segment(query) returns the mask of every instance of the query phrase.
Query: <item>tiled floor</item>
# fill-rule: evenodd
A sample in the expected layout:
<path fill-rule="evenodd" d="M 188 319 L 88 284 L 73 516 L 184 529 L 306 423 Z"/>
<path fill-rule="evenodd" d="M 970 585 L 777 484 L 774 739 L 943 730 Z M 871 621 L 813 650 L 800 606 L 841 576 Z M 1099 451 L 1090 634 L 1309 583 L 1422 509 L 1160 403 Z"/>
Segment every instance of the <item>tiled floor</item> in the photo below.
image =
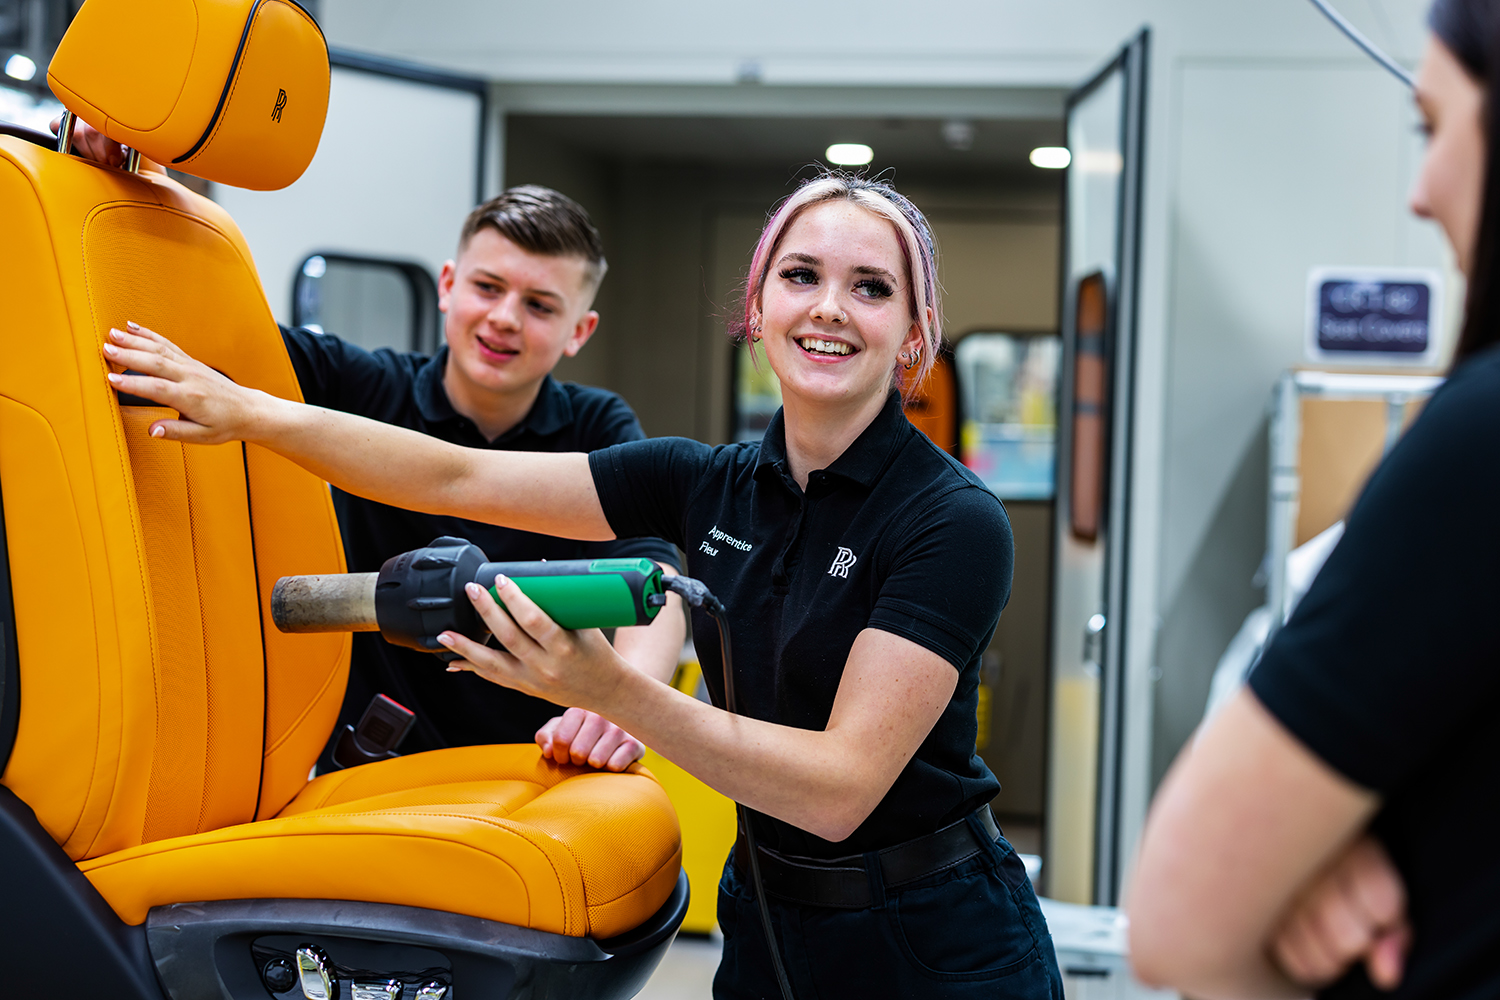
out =
<path fill-rule="evenodd" d="M 712 938 L 678 936 L 650 981 L 638 996 L 639 1000 L 707 1000 L 711 995 L 712 979 L 720 958 L 721 940 L 716 936 Z"/>

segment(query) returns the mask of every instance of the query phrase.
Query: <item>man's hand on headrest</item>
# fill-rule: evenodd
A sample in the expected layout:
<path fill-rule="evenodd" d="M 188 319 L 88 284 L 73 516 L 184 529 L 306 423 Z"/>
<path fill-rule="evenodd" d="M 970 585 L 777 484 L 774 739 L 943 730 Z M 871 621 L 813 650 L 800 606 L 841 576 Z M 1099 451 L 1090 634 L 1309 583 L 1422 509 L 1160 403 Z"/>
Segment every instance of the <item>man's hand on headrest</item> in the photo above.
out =
<path fill-rule="evenodd" d="M 81 119 L 75 119 L 72 150 L 83 158 L 115 168 L 121 167 L 124 161 L 126 147 L 93 128 Z M 142 156 L 140 167 L 141 171 L 151 170 L 160 173 L 166 173 L 162 167 Z M 58 135 L 61 125 L 61 115 L 49 122 L 52 133 Z"/>

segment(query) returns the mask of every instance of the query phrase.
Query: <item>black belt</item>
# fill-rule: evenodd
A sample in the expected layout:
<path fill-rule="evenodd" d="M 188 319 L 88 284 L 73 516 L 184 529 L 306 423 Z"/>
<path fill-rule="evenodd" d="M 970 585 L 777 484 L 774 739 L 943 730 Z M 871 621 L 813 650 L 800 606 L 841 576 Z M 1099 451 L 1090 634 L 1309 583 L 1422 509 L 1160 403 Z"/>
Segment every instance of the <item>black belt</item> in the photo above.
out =
<path fill-rule="evenodd" d="M 762 885 L 767 894 L 796 904 L 845 909 L 863 909 L 875 904 L 862 854 L 827 860 L 790 856 L 760 846 L 758 854 Z M 876 852 L 884 885 L 894 887 L 922 879 L 977 856 L 989 846 L 980 842 L 966 820 L 961 820 L 933 833 Z M 993 842 L 1002 834 L 987 805 L 974 814 Z M 743 875 L 749 871 L 749 850 L 742 837 L 735 843 L 735 868 Z"/>

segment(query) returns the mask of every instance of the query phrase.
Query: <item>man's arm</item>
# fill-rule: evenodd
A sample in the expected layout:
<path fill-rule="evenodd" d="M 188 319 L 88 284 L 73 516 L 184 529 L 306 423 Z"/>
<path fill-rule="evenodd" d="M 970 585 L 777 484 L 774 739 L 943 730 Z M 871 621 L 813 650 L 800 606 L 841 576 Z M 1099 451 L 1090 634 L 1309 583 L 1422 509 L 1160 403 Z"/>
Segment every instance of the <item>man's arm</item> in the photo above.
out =
<path fill-rule="evenodd" d="M 1138 976 L 1147 983 L 1166 986 L 1206 1000 L 1305 997 L 1310 990 L 1291 981 L 1270 959 L 1271 941 L 1283 916 L 1306 885 L 1357 838 L 1379 805 L 1376 795 L 1345 780 L 1290 735 L 1248 689 L 1241 692 L 1177 760 L 1157 796 L 1148 820 L 1128 898 L 1131 957 Z"/>
<path fill-rule="evenodd" d="M 681 600 L 676 594 L 667 594 L 667 603 L 650 624 L 615 630 L 615 653 L 644 675 L 669 685 L 682 653 L 682 640 L 687 639 L 687 622 Z M 629 441 L 645 441 L 645 433 L 630 406 L 613 393 L 572 386 L 574 409 L 579 427 L 579 451 L 592 451 Z M 536 738 L 542 749 L 560 761 L 563 753 L 570 753 L 577 762 L 607 759 L 612 767 L 617 761 L 603 750 L 613 751 L 611 726 L 602 720 L 590 725 L 588 718 L 560 717 L 542 727 Z M 633 538 L 604 544 L 601 548 L 611 558 L 642 556 L 654 560 L 666 576 L 676 576 L 676 550 L 657 538 Z M 622 729 L 617 732 L 637 748 L 635 759 L 646 750 Z M 593 738 L 605 742 L 602 748 L 588 743 Z M 585 717 L 599 718 L 590 711 Z"/>

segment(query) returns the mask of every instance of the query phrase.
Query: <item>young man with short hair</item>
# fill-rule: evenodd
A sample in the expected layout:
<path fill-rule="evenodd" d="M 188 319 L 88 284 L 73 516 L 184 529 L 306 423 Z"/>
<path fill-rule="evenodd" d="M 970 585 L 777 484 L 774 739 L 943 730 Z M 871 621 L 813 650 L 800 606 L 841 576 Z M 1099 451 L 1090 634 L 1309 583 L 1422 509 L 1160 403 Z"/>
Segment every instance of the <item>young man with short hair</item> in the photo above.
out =
<path fill-rule="evenodd" d="M 555 381 L 550 373 L 562 356 L 575 356 L 596 330 L 599 316 L 590 306 L 607 267 L 598 233 L 581 206 L 550 188 L 516 187 L 475 209 L 464 222 L 455 259 L 444 264 L 438 284 L 446 346 L 433 356 L 382 349 L 369 353 L 334 336 L 284 329 L 284 338 L 307 402 L 401 425 L 466 447 L 555 452 L 589 451 L 645 436 L 631 409 L 613 392 Z M 356 633 L 349 686 L 337 733 L 358 719 L 375 693 L 384 693 L 417 713 L 417 722 L 401 749 L 412 752 L 446 746 L 536 741 L 560 759 L 621 770 L 641 754 L 640 744 L 604 720 L 485 682 L 469 672 L 449 673 L 435 656 L 388 644 L 375 633 Z M 334 489 L 350 572 L 376 572 L 387 558 L 447 535 L 469 539 L 493 561 L 645 556 L 675 569 L 677 556 L 670 544 L 654 539 L 581 542 L 521 532 L 476 522 L 391 508 Z M 645 673 L 667 681 L 675 668 L 684 635 L 684 617 L 675 594 L 651 626 L 618 629 L 614 644 L 623 657 Z"/>

